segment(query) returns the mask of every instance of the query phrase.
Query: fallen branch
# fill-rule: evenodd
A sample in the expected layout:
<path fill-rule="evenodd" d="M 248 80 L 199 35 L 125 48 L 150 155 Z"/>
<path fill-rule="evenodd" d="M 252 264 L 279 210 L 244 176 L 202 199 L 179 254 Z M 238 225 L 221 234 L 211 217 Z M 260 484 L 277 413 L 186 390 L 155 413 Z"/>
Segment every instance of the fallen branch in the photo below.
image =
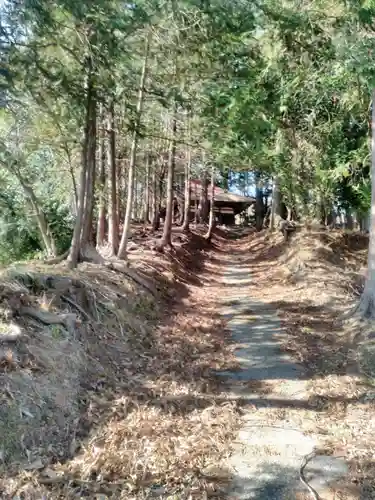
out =
<path fill-rule="evenodd" d="M 105 482 L 87 481 L 80 479 L 76 478 L 70 474 L 65 474 L 63 475 L 58 475 L 50 477 L 41 475 L 37 478 L 39 483 L 45 485 L 53 485 L 71 483 L 84 487 L 89 488 L 92 493 L 113 494 L 116 489 L 124 487 L 124 483 L 119 482 L 115 483 Z"/>
<path fill-rule="evenodd" d="M 314 451 L 309 454 L 304 456 L 302 460 L 299 472 L 301 483 L 307 488 L 310 493 L 313 500 L 321 500 L 321 498 L 314 488 L 307 482 L 305 477 L 304 474 L 304 470 L 309 461 L 316 456 L 316 452 Z"/>

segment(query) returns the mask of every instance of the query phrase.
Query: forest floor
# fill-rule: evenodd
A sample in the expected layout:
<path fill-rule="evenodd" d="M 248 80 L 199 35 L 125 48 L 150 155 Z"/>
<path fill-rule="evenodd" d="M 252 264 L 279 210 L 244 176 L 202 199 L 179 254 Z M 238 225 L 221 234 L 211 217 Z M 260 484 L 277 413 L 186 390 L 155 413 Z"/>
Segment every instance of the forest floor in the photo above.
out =
<path fill-rule="evenodd" d="M 9 268 L 2 273 L 0 291 L 0 497 L 5 499 L 110 498 L 155 498 L 175 500 L 213 498 L 226 498 L 232 472 L 227 466 L 234 438 L 241 425 L 241 416 L 248 410 L 246 400 L 229 393 L 217 372 L 240 371 L 235 345 L 230 337 L 221 308 L 229 289 L 223 278 L 223 266 L 230 263 L 233 252 L 240 252 L 253 280 L 245 285 L 248 295 L 269 305 L 278 313 L 285 331 L 282 348 L 305 369 L 309 394 L 306 408 L 282 408 L 287 418 L 302 423 L 304 433 L 320 432 L 327 453 L 344 456 L 350 466 L 350 475 L 336 498 L 375 498 L 373 487 L 374 409 L 375 393 L 370 376 L 366 380 L 357 370 L 353 333 L 337 321 L 343 311 L 348 310 L 362 284 L 367 242 L 365 237 L 337 232 L 309 232 L 296 234 L 286 245 L 280 237 L 242 231 L 242 239 L 234 239 L 225 231 L 218 230 L 210 246 L 198 230 L 189 236 L 174 231 L 174 249 L 161 254 L 154 251 L 154 237 L 140 226 L 135 228 L 131 252 L 131 274 L 85 263 L 73 274 L 62 265 L 48 266 L 35 262 Z"/>
<path fill-rule="evenodd" d="M 1 311 L 0 344 L 0 497 L 4 499 L 111 498 L 159 498 L 184 499 L 223 495 L 229 476 L 216 466 L 228 456 L 230 442 L 238 425 L 239 411 L 237 403 L 221 396 L 220 382 L 214 375 L 215 370 L 234 368 L 234 361 L 224 323 L 217 306 L 220 287 L 210 287 L 211 272 L 205 265 L 210 261 L 212 249 L 198 230 L 187 237 L 176 230 L 173 236 L 174 249 L 161 254 L 155 251 L 155 237 L 140 226 L 134 228 L 130 255 L 131 269 L 113 270 L 93 264 L 82 264 L 72 273 L 63 265 L 49 266 L 36 262 L 15 265 L 3 271 L 0 282 Z"/>

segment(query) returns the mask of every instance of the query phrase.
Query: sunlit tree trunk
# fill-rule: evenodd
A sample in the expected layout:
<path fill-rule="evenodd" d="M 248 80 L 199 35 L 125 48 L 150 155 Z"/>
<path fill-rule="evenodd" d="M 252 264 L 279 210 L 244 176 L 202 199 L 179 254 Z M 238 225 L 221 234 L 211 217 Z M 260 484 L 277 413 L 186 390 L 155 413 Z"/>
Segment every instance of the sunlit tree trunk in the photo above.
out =
<path fill-rule="evenodd" d="M 99 162 L 99 174 L 98 178 L 99 184 L 99 199 L 98 214 L 97 237 L 97 246 L 99 247 L 103 245 L 105 240 L 106 218 L 106 181 L 105 158 L 104 121 L 104 113 L 103 106 L 101 103 L 100 107 L 99 118 L 99 150 L 98 154 Z"/>
<path fill-rule="evenodd" d="M 211 194 L 210 198 L 211 198 L 210 206 L 209 223 L 208 231 L 206 235 L 206 240 L 210 241 L 212 237 L 214 226 L 215 228 L 215 212 L 214 208 L 215 202 L 215 183 L 214 166 L 212 166 L 211 175 Z"/>
<path fill-rule="evenodd" d="M 96 100 L 94 95 L 91 101 L 89 122 L 88 125 L 88 135 L 86 159 L 87 163 L 86 176 L 86 186 L 84 204 L 81 241 L 81 251 L 84 252 L 85 248 L 92 245 L 93 218 L 95 187 L 96 165 L 96 136 L 97 132 L 96 113 Z"/>
<path fill-rule="evenodd" d="M 117 186 L 116 201 L 116 205 L 117 223 L 119 227 L 120 220 L 122 220 L 124 216 L 124 212 L 123 208 L 125 199 L 124 186 L 124 177 L 123 173 L 124 167 L 124 158 L 118 158 L 116 162 L 116 166 L 117 180 L 116 182 Z M 119 228 L 118 230 L 118 236 L 119 234 Z M 117 151 L 117 144 L 116 149 Z"/>
<path fill-rule="evenodd" d="M 132 220 L 133 220 L 137 219 L 138 207 L 138 186 L 137 173 L 135 169 L 134 174 L 133 194 L 133 203 Z"/>
<path fill-rule="evenodd" d="M 175 140 L 177 127 L 176 110 L 177 105 L 175 100 L 173 106 L 174 106 L 171 123 L 171 137 L 168 156 L 167 185 L 167 197 L 166 214 L 164 223 L 162 240 L 160 244 L 161 247 L 168 246 L 172 246 L 172 224 L 174 201 L 174 197 L 173 188 L 175 164 L 176 145 Z"/>
<path fill-rule="evenodd" d="M 195 184 L 195 188 L 194 192 L 195 196 L 195 205 L 194 222 L 194 223 L 196 227 L 198 223 L 199 211 L 199 203 L 197 189 L 197 184 Z"/>
<path fill-rule="evenodd" d="M 261 177 L 259 172 L 256 172 L 255 176 L 256 186 L 256 202 L 255 207 L 256 227 L 257 231 L 261 231 L 263 227 L 264 208 L 263 201 L 263 191 L 261 183 Z"/>
<path fill-rule="evenodd" d="M 281 216 L 281 201 L 280 182 L 279 177 L 276 175 L 273 182 L 272 199 L 271 211 L 270 226 L 270 230 L 273 231 L 277 225 Z"/>
<path fill-rule="evenodd" d="M 368 266 L 367 277 L 364 290 L 358 306 L 358 311 L 362 317 L 374 319 L 375 317 L 375 88 L 372 94 L 372 155 L 371 178 L 372 187 L 371 192 L 371 208 L 370 231 L 370 236 L 368 252 Z"/>
<path fill-rule="evenodd" d="M 158 189 L 157 176 L 157 172 L 156 170 L 157 166 L 154 162 L 152 170 L 152 227 L 154 231 L 158 231 L 160 224 L 160 219 L 158 205 L 158 195 L 157 191 Z"/>
<path fill-rule="evenodd" d="M 149 50 L 151 37 L 151 32 L 149 32 L 146 37 L 146 42 L 144 59 L 139 88 L 136 115 L 136 121 L 132 141 L 128 174 L 128 192 L 125 217 L 123 230 L 118 253 L 119 258 L 126 260 L 127 256 L 126 252 L 130 233 L 131 216 L 133 207 L 133 202 L 134 182 L 136 158 L 139 134 L 139 129 L 141 121 L 144 97 L 144 88 L 147 75 Z"/>
<path fill-rule="evenodd" d="M 190 223 L 189 218 L 190 214 L 191 192 L 191 147 L 189 146 L 187 155 L 187 161 L 185 165 L 185 174 L 184 197 L 184 216 L 182 228 L 183 231 L 188 232 Z"/>
<path fill-rule="evenodd" d="M 209 182 L 206 168 L 204 165 L 204 168 L 201 179 L 201 190 L 198 210 L 199 214 L 198 213 L 199 222 L 204 223 L 208 222 L 208 186 Z"/>
<path fill-rule="evenodd" d="M 83 154 L 81 169 L 80 180 L 77 215 L 75 223 L 71 245 L 69 254 L 67 260 L 69 267 L 73 268 L 77 266 L 79 258 L 80 250 L 80 241 L 82 228 L 84 201 L 86 189 L 86 173 L 87 167 L 85 155 Z"/>
<path fill-rule="evenodd" d="M 116 148 L 115 123 L 114 108 L 113 98 L 111 99 L 108 107 L 107 122 L 107 132 L 108 140 L 107 153 L 108 175 L 109 200 L 108 207 L 108 240 L 111 254 L 115 255 L 118 249 L 119 239 L 119 229 L 117 197 L 117 181 Z"/>
<path fill-rule="evenodd" d="M 93 118 L 95 118 L 96 100 L 94 93 L 92 73 L 92 62 L 90 57 L 87 58 L 88 74 L 86 89 L 86 113 L 84 133 L 83 137 L 80 182 L 77 214 L 69 254 L 67 258 L 68 266 L 72 268 L 76 267 L 78 263 L 81 249 L 84 223 L 87 222 L 87 213 L 84 212 L 89 208 L 85 201 L 88 194 L 89 187 L 87 183 L 88 171 L 93 166 L 89 160 L 90 140 L 90 135 L 92 132 L 92 126 Z"/>
<path fill-rule="evenodd" d="M 20 169 L 19 160 L 12 157 L 8 152 L 4 143 L 0 142 L 1 149 L 1 153 L 4 153 L 4 158 L 0 155 L 0 164 L 12 175 L 16 177 L 24 192 L 27 202 L 31 209 L 36 220 L 42 241 L 49 257 L 57 257 L 57 249 L 53 235 L 46 216 L 34 191 L 22 174 Z"/>
<path fill-rule="evenodd" d="M 143 217 L 143 222 L 147 225 L 150 221 L 149 215 L 150 213 L 150 155 L 146 153 L 146 168 L 145 177 L 144 194 Z"/>

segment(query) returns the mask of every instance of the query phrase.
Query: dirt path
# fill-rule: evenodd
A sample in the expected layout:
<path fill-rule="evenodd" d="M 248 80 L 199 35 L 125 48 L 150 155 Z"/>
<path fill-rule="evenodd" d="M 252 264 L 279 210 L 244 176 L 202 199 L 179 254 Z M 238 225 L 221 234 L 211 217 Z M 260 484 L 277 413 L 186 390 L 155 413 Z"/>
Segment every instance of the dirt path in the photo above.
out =
<path fill-rule="evenodd" d="M 210 246 L 202 236 L 204 228 L 190 235 L 176 234 L 174 250 L 160 255 L 144 244 L 131 256 L 135 269 L 156 286 L 156 298 L 120 273 L 87 264 L 68 276 L 65 269 L 32 265 L 28 271 L 5 273 L 2 285 L 2 307 L 15 311 L 24 304 L 59 315 L 67 313 L 67 303 L 60 300 L 53 283 L 69 281 L 70 313 L 80 317 L 75 335 L 11 314 L 0 314 L 2 332 L 9 332 L 9 321 L 15 321 L 26 334 L 16 343 L 4 344 L 1 364 L 0 498 L 94 498 L 102 491 L 110 498 L 129 500 L 151 498 L 187 500 L 205 498 L 248 500 L 311 500 L 312 496 L 300 482 L 301 459 L 318 446 L 319 452 L 306 467 L 305 476 L 325 500 L 370 500 L 375 498 L 374 440 L 375 384 L 348 372 L 348 350 L 346 337 L 334 320 L 347 303 L 342 287 L 342 273 L 350 259 L 357 261 L 348 243 L 336 244 L 339 237 L 315 234 L 302 234 L 288 245 L 262 232 L 231 242 L 231 235 L 217 230 Z M 332 484 L 339 476 L 345 478 L 340 485 Z M 310 241 L 310 251 L 300 254 Z M 291 264 L 286 278 L 284 264 Z M 339 264 L 332 269 L 332 257 Z M 330 456 L 345 457 L 345 462 Z"/>
<path fill-rule="evenodd" d="M 307 388 L 307 381 L 302 367 L 280 349 L 282 338 L 285 334 L 275 311 L 268 305 L 251 299 L 248 288 L 251 282 L 251 276 L 244 259 L 244 254 L 238 253 L 232 259 L 233 263 L 225 268 L 223 277 L 227 292 L 223 305 L 223 313 L 227 318 L 233 341 L 236 345 L 235 354 L 240 366 L 240 371 L 223 372 L 219 375 L 225 378 L 228 388 L 234 398 L 240 397 L 244 401 L 245 409 L 242 426 L 237 437 L 229 464 L 234 473 L 234 477 L 229 497 L 244 500 L 256 499 L 265 500 L 315 498 L 300 481 L 300 469 L 303 458 L 319 448 L 319 440 L 316 435 L 304 433 L 295 418 L 290 418 L 289 409 L 293 412 L 304 409 L 302 418 L 314 418 L 313 411 L 309 412 Z M 346 462 L 342 459 L 322 455 L 318 452 L 305 467 L 305 476 L 311 486 L 326 498 L 329 486 L 347 474 Z"/>

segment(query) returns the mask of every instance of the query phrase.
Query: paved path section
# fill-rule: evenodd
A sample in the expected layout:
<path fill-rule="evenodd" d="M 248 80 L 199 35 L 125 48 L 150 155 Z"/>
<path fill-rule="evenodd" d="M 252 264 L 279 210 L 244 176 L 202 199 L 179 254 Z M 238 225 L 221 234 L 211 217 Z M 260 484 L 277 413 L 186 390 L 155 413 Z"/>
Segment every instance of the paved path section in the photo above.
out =
<path fill-rule="evenodd" d="M 233 472 L 233 482 L 227 498 L 241 500 L 276 500 L 309 499 L 313 498 L 301 482 L 299 472 L 302 459 L 319 446 L 318 438 L 304 433 L 289 421 L 283 408 L 293 408 L 295 412 L 300 408 L 308 408 L 307 384 L 302 367 L 280 349 L 280 341 L 284 333 L 275 311 L 270 310 L 269 306 L 252 300 L 248 295 L 248 286 L 251 279 L 247 268 L 239 263 L 225 269 L 224 278 L 228 292 L 223 300 L 223 313 L 227 318 L 233 341 L 237 346 L 235 353 L 240 364 L 240 370 L 219 373 L 226 380 L 228 389 L 234 397 L 241 397 L 245 404 L 245 413 L 242 427 L 239 432 L 229 466 Z M 311 485 L 323 495 L 329 484 L 346 475 L 347 467 L 343 460 L 326 456 L 316 456 L 305 469 L 305 475 Z M 267 383 L 272 389 L 267 391 Z"/>

